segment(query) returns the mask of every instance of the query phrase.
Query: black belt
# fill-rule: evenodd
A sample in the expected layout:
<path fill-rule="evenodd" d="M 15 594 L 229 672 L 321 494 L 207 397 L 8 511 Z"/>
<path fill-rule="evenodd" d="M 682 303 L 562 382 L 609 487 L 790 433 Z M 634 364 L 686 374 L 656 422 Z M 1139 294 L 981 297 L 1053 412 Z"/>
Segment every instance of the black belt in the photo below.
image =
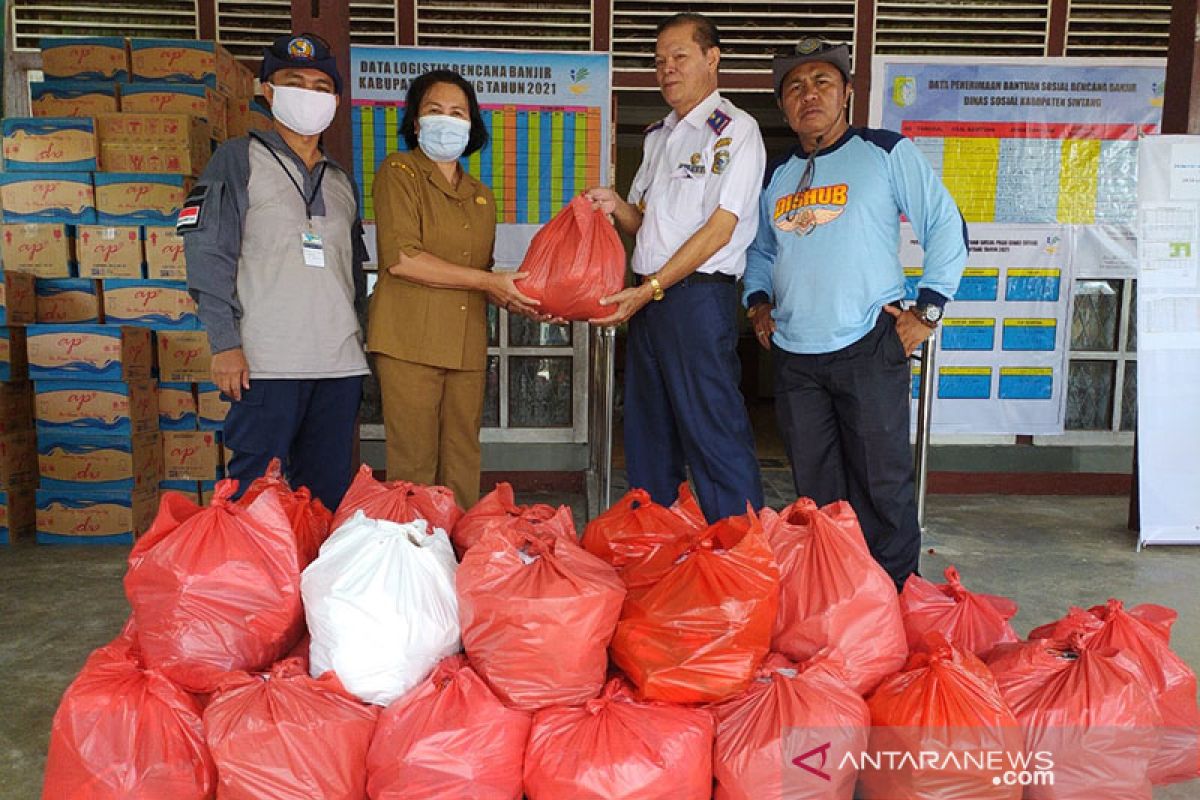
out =
<path fill-rule="evenodd" d="M 686 278 L 680 281 L 678 285 L 684 285 L 704 283 L 719 283 L 732 284 L 737 282 L 737 277 L 726 273 L 708 273 L 694 272 Z"/>

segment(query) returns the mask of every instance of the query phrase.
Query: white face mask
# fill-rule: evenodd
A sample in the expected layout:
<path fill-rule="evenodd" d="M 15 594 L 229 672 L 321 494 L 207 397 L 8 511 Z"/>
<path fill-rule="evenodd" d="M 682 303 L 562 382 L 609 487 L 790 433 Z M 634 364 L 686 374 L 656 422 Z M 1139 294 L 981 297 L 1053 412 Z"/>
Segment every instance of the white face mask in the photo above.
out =
<path fill-rule="evenodd" d="M 307 136 L 320 134 L 331 124 L 337 108 L 337 96 L 331 93 L 271 84 L 273 89 L 271 108 L 273 116 L 282 124 L 296 133 Z"/>
<path fill-rule="evenodd" d="M 465 150 L 470 138 L 471 124 L 468 120 L 446 115 L 427 115 L 419 117 L 418 139 L 420 148 L 434 162 L 448 162 L 457 160 Z"/>

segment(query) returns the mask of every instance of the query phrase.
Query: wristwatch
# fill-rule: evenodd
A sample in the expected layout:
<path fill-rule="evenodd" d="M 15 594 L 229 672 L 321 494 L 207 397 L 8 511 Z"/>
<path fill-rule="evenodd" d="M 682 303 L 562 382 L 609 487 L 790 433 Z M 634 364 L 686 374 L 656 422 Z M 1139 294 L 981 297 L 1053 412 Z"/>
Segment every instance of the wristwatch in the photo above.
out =
<path fill-rule="evenodd" d="M 657 274 L 649 276 L 647 281 L 652 289 L 652 301 L 660 301 L 664 299 L 664 291 L 657 277 Z"/>
<path fill-rule="evenodd" d="M 910 309 L 921 322 L 930 328 L 936 328 L 943 316 L 943 310 L 940 306 L 930 303 L 911 306 Z"/>

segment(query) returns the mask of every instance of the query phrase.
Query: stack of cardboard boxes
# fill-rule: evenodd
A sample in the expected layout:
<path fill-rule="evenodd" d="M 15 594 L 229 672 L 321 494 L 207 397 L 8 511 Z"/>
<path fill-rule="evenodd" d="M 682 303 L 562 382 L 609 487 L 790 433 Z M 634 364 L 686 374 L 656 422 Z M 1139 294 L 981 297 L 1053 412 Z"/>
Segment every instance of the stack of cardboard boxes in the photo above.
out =
<path fill-rule="evenodd" d="M 26 325 L 34 322 L 36 314 L 33 277 L 17 271 L 0 274 L 0 545 L 33 534 L 35 519 L 35 493 L 38 475 L 36 467 L 37 452 L 34 425 L 32 384 L 28 380 L 26 340 Z"/>
<path fill-rule="evenodd" d="M 47 326 L 46 338 L 38 338 L 40 357 L 54 363 L 53 348 L 74 338 L 55 333 L 73 325 L 85 336 L 106 336 L 126 325 L 182 337 L 204 367 L 179 378 L 169 359 L 162 380 L 168 384 L 167 399 L 181 399 L 177 383 L 185 382 L 198 413 L 173 417 L 160 436 L 158 387 L 152 383 L 153 353 L 179 349 L 168 338 L 146 345 L 146 372 L 135 362 L 117 378 L 100 379 L 68 360 L 50 372 L 38 372 L 38 421 L 41 479 L 38 523 L 39 541 L 60 541 L 69 536 L 64 509 L 83 509 L 87 495 L 100 497 L 111 521 L 119 517 L 130 527 L 118 532 L 115 521 L 95 532 L 83 521 L 76 535 L 89 541 L 135 536 L 146 522 L 142 510 L 152 472 L 171 488 L 184 488 L 197 499 L 224 473 L 219 441 L 223 413 L 211 402 L 199 409 L 215 387 L 197 384 L 207 378 L 207 343 L 188 292 L 182 242 L 172 226 L 188 192 L 220 140 L 270 125 L 269 117 L 253 97 L 253 75 L 213 42 L 106 37 L 90 39 L 42 39 L 44 81 L 31 86 L 33 117 L 3 120 L 4 171 L 0 176 L 0 204 L 3 210 L 0 256 L 8 273 L 25 272 L 37 277 L 35 322 Z M 96 461 L 74 464 L 73 442 L 81 453 L 97 453 L 112 474 L 102 480 L 66 481 L 63 475 L 70 465 L 94 470 Z M 125 516 L 111 512 L 111 492 L 126 492 Z M 82 376 L 119 385 L 59 386 Z M 121 447 L 96 447 L 95 436 L 122 437 Z M 152 437 L 159 442 L 157 459 L 144 452 Z"/>

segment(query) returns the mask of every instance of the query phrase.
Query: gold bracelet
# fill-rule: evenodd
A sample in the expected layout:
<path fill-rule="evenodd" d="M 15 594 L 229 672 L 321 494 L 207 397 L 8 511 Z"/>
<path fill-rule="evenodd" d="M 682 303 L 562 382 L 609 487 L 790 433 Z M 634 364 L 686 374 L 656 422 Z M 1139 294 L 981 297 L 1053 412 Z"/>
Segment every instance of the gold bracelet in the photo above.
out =
<path fill-rule="evenodd" d="M 660 301 L 664 299 L 664 291 L 657 277 L 657 274 L 649 276 L 648 282 L 652 289 L 652 301 Z"/>

